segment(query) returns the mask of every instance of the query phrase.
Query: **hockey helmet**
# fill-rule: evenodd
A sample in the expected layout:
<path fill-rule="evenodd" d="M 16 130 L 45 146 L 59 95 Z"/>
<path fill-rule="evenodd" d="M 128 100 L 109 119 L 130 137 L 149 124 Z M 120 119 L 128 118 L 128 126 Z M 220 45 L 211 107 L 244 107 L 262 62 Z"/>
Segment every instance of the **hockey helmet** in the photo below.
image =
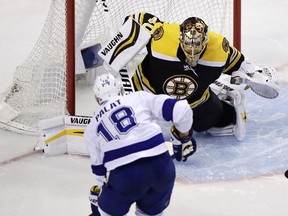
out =
<path fill-rule="evenodd" d="M 187 63 L 191 66 L 195 66 L 201 54 L 204 50 L 206 47 L 208 40 L 208 27 L 203 20 L 197 17 L 190 17 L 185 20 L 180 26 L 180 45 L 186 56 Z"/>
<path fill-rule="evenodd" d="M 122 87 L 119 78 L 115 76 L 110 72 L 106 73 L 104 73 L 96 76 L 96 78 L 94 82 L 93 90 L 97 101 L 100 105 L 114 96 L 122 95 Z"/>

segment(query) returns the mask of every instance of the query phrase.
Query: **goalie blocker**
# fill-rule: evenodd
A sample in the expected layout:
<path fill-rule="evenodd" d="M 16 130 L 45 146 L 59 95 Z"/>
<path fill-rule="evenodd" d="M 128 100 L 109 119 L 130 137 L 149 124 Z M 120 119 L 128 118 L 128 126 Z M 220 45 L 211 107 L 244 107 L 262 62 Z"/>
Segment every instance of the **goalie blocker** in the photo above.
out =
<path fill-rule="evenodd" d="M 114 38 L 105 45 L 103 47 L 98 53 L 101 58 L 115 71 L 117 72 L 128 64 L 145 46 L 150 40 L 151 36 L 147 29 L 140 25 L 133 19 L 127 19 L 127 20 L 119 30 L 119 31 L 114 37 Z"/>

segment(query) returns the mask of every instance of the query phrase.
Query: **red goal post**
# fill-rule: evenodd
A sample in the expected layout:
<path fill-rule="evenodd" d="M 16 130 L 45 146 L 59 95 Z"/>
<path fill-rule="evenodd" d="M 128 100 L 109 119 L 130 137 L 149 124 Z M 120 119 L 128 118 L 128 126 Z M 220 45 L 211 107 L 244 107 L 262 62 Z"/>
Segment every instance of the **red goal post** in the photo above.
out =
<path fill-rule="evenodd" d="M 0 127 L 17 132 L 26 133 L 38 133 L 38 124 L 40 120 L 66 114 L 74 115 L 79 114 L 75 108 L 75 73 L 87 73 L 80 58 L 79 53 L 82 49 L 96 43 L 105 44 L 122 24 L 126 16 L 133 13 L 142 12 L 148 12 L 155 15 L 164 21 L 180 23 L 188 17 L 197 16 L 203 19 L 208 25 L 210 30 L 220 33 L 226 36 L 231 43 L 237 48 L 241 49 L 241 0 L 157 0 L 130 0 L 52 0 L 49 12 L 41 33 L 35 46 L 32 50 L 30 54 L 22 64 L 16 68 L 11 86 L 1 95 L 4 100 L 0 102 Z"/>

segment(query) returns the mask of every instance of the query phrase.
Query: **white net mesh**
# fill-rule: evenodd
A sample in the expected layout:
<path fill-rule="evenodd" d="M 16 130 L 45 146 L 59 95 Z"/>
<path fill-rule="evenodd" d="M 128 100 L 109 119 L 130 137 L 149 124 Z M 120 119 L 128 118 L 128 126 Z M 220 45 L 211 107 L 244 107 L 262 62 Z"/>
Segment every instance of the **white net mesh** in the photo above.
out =
<path fill-rule="evenodd" d="M 66 107 L 66 6 L 65 0 L 53 0 L 45 23 L 43 29 L 35 46 L 23 64 L 16 69 L 11 87 L 2 94 L 4 100 L 0 105 L 0 127 L 16 131 L 16 132 L 31 133 L 38 132 L 38 122 L 42 119 L 54 117 L 60 115 L 67 114 Z M 75 43 L 76 47 L 83 48 L 96 43 L 106 43 L 122 24 L 126 16 L 138 12 L 148 12 L 155 15 L 164 21 L 181 23 L 187 18 L 193 16 L 197 16 L 203 19 L 209 27 L 209 29 L 223 34 L 233 43 L 233 0 L 160 0 L 156 1 L 152 0 L 97 0 L 75 0 Z M 11 109 L 18 115 L 7 115 Z M 1 113 L 6 113 L 5 119 Z M 8 105 L 10 110 L 6 111 L 7 105 Z"/>
<path fill-rule="evenodd" d="M 146 1 L 142 0 L 126 1 L 126 3 L 122 3 L 122 1 L 117 1 L 107 0 L 105 1 L 98 1 L 90 21 L 85 35 L 84 42 L 88 42 L 88 43 L 97 39 L 97 42 L 108 40 L 107 36 L 107 32 L 115 33 L 122 24 L 126 15 L 138 12 L 148 12 L 159 17 L 162 21 L 181 23 L 187 18 L 193 16 L 197 16 L 203 19 L 209 27 L 209 29 L 225 35 L 233 43 L 232 32 L 233 34 L 233 0 L 202 0 L 188 0 Z"/>

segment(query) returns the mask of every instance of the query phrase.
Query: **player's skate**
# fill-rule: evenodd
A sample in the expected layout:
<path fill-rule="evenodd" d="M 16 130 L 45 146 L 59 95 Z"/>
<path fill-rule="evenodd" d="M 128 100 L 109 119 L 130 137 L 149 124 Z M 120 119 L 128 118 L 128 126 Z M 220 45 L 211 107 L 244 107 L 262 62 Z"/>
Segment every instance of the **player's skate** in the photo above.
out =
<path fill-rule="evenodd" d="M 270 67 L 258 68 L 255 70 L 250 70 L 249 62 L 243 62 L 239 70 L 232 73 L 231 78 L 231 84 L 235 84 L 238 85 L 244 84 L 251 88 L 252 92 L 253 91 L 257 94 L 263 97 L 271 99 L 276 98 L 279 94 L 279 86 L 277 82 L 277 76 L 276 71 L 274 68 Z"/>
<path fill-rule="evenodd" d="M 213 84 L 210 85 L 210 87 L 217 96 L 222 100 L 230 105 L 234 107 L 236 114 L 236 124 L 231 124 L 225 127 L 216 127 L 210 128 L 207 132 L 214 136 L 235 135 L 235 137 L 239 140 L 243 140 L 246 134 L 246 123 L 245 100 L 245 96 L 242 92 L 242 91 L 235 88 L 227 81 L 228 77 L 225 79 L 224 75 L 221 79 L 221 82 L 220 80 L 216 80 Z"/>

